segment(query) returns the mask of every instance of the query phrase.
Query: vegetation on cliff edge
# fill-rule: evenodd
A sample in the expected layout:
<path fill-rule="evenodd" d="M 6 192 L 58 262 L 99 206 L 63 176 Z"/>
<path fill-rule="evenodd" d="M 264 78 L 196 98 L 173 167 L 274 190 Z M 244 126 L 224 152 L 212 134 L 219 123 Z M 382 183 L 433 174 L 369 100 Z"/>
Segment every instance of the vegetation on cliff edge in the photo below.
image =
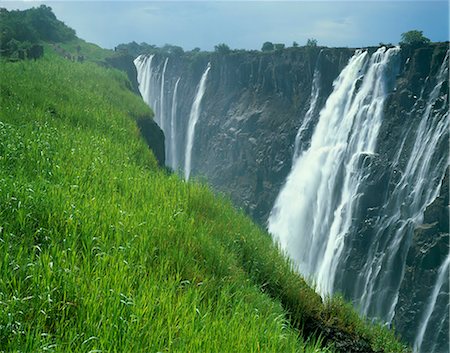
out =
<path fill-rule="evenodd" d="M 129 90 L 129 83 L 123 73 L 88 62 L 72 62 L 57 55 L 52 45 L 46 44 L 46 56 L 38 61 L 0 62 L 0 243 L 0 352 L 140 352 L 144 351 L 179 352 L 320 352 L 351 349 L 354 342 L 368 342 L 370 351 L 408 352 L 389 330 L 360 319 L 353 309 L 341 299 L 322 300 L 292 268 L 271 241 L 270 237 L 224 199 L 216 196 L 205 186 L 198 183 L 187 183 L 157 167 L 155 159 L 140 135 L 134 118 L 146 116 L 149 120 L 153 114 L 140 98 Z M 91 47 L 93 59 L 106 54 Z M 337 348 L 324 348 L 322 340 Z"/>

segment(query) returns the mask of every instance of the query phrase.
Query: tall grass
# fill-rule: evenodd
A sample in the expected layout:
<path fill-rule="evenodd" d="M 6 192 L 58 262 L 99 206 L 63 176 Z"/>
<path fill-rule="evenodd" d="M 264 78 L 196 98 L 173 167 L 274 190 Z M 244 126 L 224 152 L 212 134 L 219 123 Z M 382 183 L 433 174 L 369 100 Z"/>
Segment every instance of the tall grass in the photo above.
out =
<path fill-rule="evenodd" d="M 320 299 L 291 268 L 271 242 L 270 238 L 224 200 L 216 197 L 202 184 L 185 182 L 157 168 L 157 162 L 141 138 L 132 117 L 153 115 L 140 98 L 128 91 L 125 76 L 117 71 L 102 68 L 90 63 L 73 63 L 52 55 L 36 62 L 0 63 L 0 352 L 331 352 L 320 339 L 301 335 L 301 323 L 306 321 L 331 322 L 334 314 L 340 315 L 338 325 L 344 329 L 354 325 L 356 334 L 370 337 L 390 337 L 386 329 L 372 334 L 372 328 L 356 317 L 346 315 L 347 309 L 339 304 L 323 305 Z M 393 337 L 383 344 L 398 344 L 398 352 L 405 350 Z"/>

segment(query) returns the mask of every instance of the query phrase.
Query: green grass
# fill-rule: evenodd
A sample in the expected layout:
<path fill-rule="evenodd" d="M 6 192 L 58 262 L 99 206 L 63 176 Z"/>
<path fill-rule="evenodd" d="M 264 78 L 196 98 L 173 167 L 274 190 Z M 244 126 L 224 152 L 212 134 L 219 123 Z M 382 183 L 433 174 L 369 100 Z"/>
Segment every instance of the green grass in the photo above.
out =
<path fill-rule="evenodd" d="M 97 44 L 90 43 L 78 38 L 59 44 L 63 48 L 68 52 L 72 54 L 77 54 L 77 48 L 80 47 L 80 55 L 82 55 L 87 59 L 91 61 L 99 62 L 103 62 L 107 57 L 110 57 L 117 54 L 113 51 L 108 49 L 104 49 L 96 45 Z"/>
<path fill-rule="evenodd" d="M 37 62 L 0 63 L 0 352 L 328 352 L 319 338 L 303 337 L 299 330 L 306 322 L 318 322 L 370 339 L 374 348 L 382 347 L 388 352 L 406 352 L 390 331 L 364 323 L 340 298 L 324 305 L 321 300 L 274 247 L 268 235 L 232 207 L 228 201 L 217 197 L 204 185 L 186 182 L 159 169 L 155 159 L 141 138 L 133 117 L 153 115 L 141 99 L 128 91 L 125 75 L 117 71 L 103 68 L 91 63 L 73 63 L 51 54 Z"/>

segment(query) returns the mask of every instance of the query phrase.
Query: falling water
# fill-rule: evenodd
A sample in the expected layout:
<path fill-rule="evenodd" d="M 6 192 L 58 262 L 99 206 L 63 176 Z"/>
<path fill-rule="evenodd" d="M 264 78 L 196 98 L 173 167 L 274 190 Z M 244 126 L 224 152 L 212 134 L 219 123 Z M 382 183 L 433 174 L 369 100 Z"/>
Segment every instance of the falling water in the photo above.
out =
<path fill-rule="evenodd" d="M 318 99 L 320 95 L 320 78 L 319 61 L 321 56 L 322 50 L 319 54 L 314 72 L 309 107 L 296 134 L 294 149 L 293 160 L 293 164 L 304 148 L 303 148 L 302 144 L 305 140 L 304 133 L 310 128 L 312 121 L 317 109 L 317 105 Z"/>
<path fill-rule="evenodd" d="M 439 269 L 436 283 L 433 289 L 433 291 L 430 297 L 425 310 L 414 344 L 414 351 L 418 353 L 421 349 L 425 333 L 429 323 L 430 319 L 435 307 L 438 297 L 445 282 L 449 280 L 450 253 L 444 262 Z M 448 311 L 448 305 L 447 307 L 447 313 Z"/>
<path fill-rule="evenodd" d="M 139 86 L 139 90 L 141 94 L 144 101 L 149 105 L 151 104 L 153 96 L 152 95 L 152 89 L 151 87 L 153 83 L 152 60 L 153 62 L 154 55 L 147 56 L 139 55 L 134 61 L 137 71 L 137 79 Z"/>
<path fill-rule="evenodd" d="M 445 135 L 448 131 L 448 111 L 439 120 L 435 117 L 432 110 L 440 97 L 440 93 L 443 83 L 448 77 L 448 52 L 437 77 L 436 85 L 427 98 L 422 95 L 419 100 L 426 100 L 426 107 L 421 117 L 409 159 L 400 179 L 391 195 L 384 206 L 383 214 L 373 226 L 377 230 L 363 269 L 360 273 L 359 280 L 355 287 L 354 298 L 361 298 L 360 302 L 364 314 L 377 315 L 389 322 L 393 319 L 404 269 L 395 268 L 394 263 L 399 256 L 399 252 L 403 251 L 402 257 L 406 257 L 406 251 L 413 232 L 417 225 L 422 222 L 425 209 L 438 195 L 447 164 L 447 158 L 439 155 L 437 146 L 447 139 Z M 392 234 L 389 239 L 384 251 L 380 251 L 380 243 L 386 234 Z M 406 133 L 404 139 L 411 138 Z M 394 276 L 393 271 L 401 275 Z M 402 147 L 406 145 L 403 140 Z"/>
<path fill-rule="evenodd" d="M 157 121 L 160 127 L 163 131 L 166 137 L 167 135 L 166 127 L 165 106 L 165 75 L 169 58 L 166 58 L 164 64 L 161 78 L 160 99 L 160 110 L 159 112 Z"/>
<path fill-rule="evenodd" d="M 178 78 L 175 84 L 173 92 L 171 111 L 171 115 L 170 128 L 171 132 L 170 149 L 170 158 L 171 166 L 173 170 L 178 170 L 178 164 L 176 138 L 177 133 L 176 126 L 177 99 L 178 85 L 181 78 Z"/>
<path fill-rule="evenodd" d="M 357 190 L 363 178 L 363 172 L 357 169 L 365 155 L 374 152 L 376 138 L 381 124 L 383 104 L 389 88 L 395 76 L 396 58 L 399 48 L 381 48 L 370 57 L 366 51 L 357 51 L 340 75 L 334 85 L 334 89 L 319 117 L 319 121 L 312 138 L 310 148 L 301 154 L 294 164 L 290 174 L 276 201 L 269 218 L 269 231 L 299 266 L 299 270 L 307 276 L 315 276 L 321 294 L 332 293 L 336 268 L 344 245 L 344 238 L 350 227 L 354 205 L 358 198 Z"/>
<path fill-rule="evenodd" d="M 172 145 L 174 137 L 172 133 L 172 121 L 173 108 L 172 106 L 170 118 L 166 112 L 166 107 L 171 104 L 167 104 L 165 97 L 167 88 L 166 85 L 166 74 L 169 58 L 166 58 L 162 67 L 162 73 L 161 70 L 161 65 L 154 65 L 154 55 L 147 56 L 141 55 L 134 60 L 137 71 L 137 76 L 139 87 L 139 89 L 144 101 L 152 108 L 155 114 L 154 119 L 164 133 L 166 141 L 166 145 Z M 172 157 L 171 155 L 172 151 L 169 147 L 166 151 L 166 160 L 170 165 Z M 169 121 L 170 126 L 167 126 Z"/>
<path fill-rule="evenodd" d="M 293 166 L 284 186 L 278 195 L 268 221 L 268 227 L 274 238 L 295 262 L 302 273 L 314 278 L 322 296 L 335 291 L 337 271 L 345 270 L 345 260 L 354 255 L 350 239 L 354 234 L 359 204 L 370 169 L 366 167 L 376 155 L 376 143 L 383 116 L 383 110 L 385 99 L 393 87 L 399 59 L 398 48 L 387 49 L 381 48 L 369 58 L 367 52 L 357 51 L 335 82 L 333 91 L 319 115 L 319 120 L 311 140 L 311 145 L 305 152 L 299 148 L 301 136 L 317 101 L 315 88 L 312 89 L 309 109 L 297 134 Z M 422 222 L 425 209 L 437 197 L 448 162 L 447 157 L 440 155 L 439 149 L 448 141 L 448 108 L 439 100 L 446 99 L 442 92 L 448 79 L 448 53 L 434 82 L 427 82 L 433 89 L 423 91 L 417 102 L 425 103 L 418 124 L 405 133 L 398 152 L 393 161 L 393 170 L 398 170 L 401 176 L 393 189 L 389 191 L 372 228 L 374 232 L 366 241 L 364 259 L 355 282 L 347 284 L 347 291 L 363 314 L 378 317 L 390 324 L 394 316 L 404 272 L 406 257 L 414 230 Z M 436 303 L 448 276 L 449 258 L 441 266 L 432 292 L 418 322 L 415 349 L 420 351 L 427 334 L 432 335 L 428 328 L 434 311 L 439 310 Z M 440 314 L 438 325 L 448 319 L 448 312 Z"/>
<path fill-rule="evenodd" d="M 161 93 L 160 89 L 161 85 L 158 84 L 158 68 L 155 68 L 153 64 L 154 64 L 155 56 L 153 55 L 148 56 L 140 55 L 134 61 L 135 66 L 137 71 L 137 78 L 139 86 L 139 90 L 143 99 L 145 103 L 151 107 L 155 114 L 154 119 L 158 124 L 161 128 L 160 115 L 160 104 L 157 103 L 161 101 L 160 97 Z"/>
<path fill-rule="evenodd" d="M 188 125 L 188 129 L 186 138 L 185 163 L 185 179 L 188 180 L 190 176 L 191 170 L 191 166 L 192 150 L 194 141 L 195 127 L 199 117 L 200 113 L 200 107 L 203 96 L 205 91 L 207 75 L 211 67 L 209 62 L 207 67 L 202 76 L 196 92 L 195 98 L 191 110 Z"/>

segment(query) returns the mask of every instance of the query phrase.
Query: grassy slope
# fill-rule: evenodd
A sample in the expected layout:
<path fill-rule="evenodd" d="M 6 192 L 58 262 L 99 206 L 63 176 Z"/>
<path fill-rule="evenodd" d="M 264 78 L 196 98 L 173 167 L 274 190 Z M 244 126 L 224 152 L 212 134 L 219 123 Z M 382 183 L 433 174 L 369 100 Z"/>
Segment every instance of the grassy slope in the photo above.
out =
<path fill-rule="evenodd" d="M 113 352 L 155 351 L 193 352 L 314 352 L 318 345 L 312 342 L 306 344 L 289 322 L 288 315 L 319 320 L 325 324 L 337 326 L 355 334 L 375 338 L 372 345 L 391 351 L 404 351 L 390 333 L 375 326 L 365 326 L 349 308 L 337 300 L 324 307 L 320 299 L 291 268 L 271 243 L 270 238 L 223 200 L 218 200 L 205 186 L 185 182 L 158 169 L 154 158 L 142 140 L 131 116 L 151 115 L 150 111 L 139 98 L 127 90 L 124 76 L 119 72 L 102 68 L 90 63 L 71 63 L 54 55 L 37 62 L 0 63 L 0 351 Z"/>

